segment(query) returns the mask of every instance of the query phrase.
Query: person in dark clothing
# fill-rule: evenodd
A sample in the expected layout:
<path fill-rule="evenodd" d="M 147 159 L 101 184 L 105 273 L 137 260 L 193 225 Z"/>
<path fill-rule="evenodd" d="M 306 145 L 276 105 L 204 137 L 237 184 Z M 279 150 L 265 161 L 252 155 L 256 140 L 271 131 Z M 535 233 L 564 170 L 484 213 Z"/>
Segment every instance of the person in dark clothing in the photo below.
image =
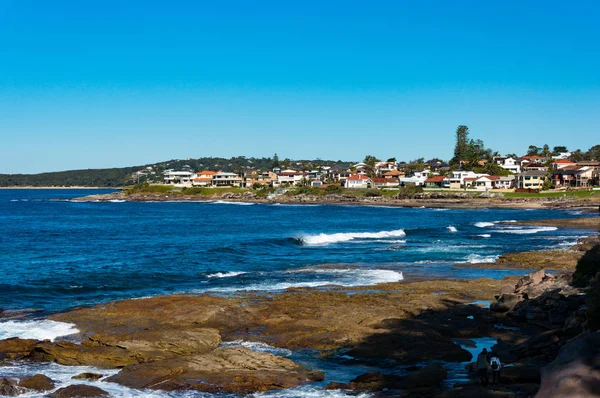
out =
<path fill-rule="evenodd" d="M 478 356 L 476 363 L 477 367 L 477 371 L 480 381 L 480 385 L 487 386 L 489 381 L 488 376 L 488 368 L 489 360 L 488 353 L 485 347 Z"/>
<path fill-rule="evenodd" d="M 502 367 L 501 362 L 497 354 L 491 351 L 490 355 L 491 359 L 490 358 L 491 380 L 492 384 L 498 384 L 501 367 Z"/>

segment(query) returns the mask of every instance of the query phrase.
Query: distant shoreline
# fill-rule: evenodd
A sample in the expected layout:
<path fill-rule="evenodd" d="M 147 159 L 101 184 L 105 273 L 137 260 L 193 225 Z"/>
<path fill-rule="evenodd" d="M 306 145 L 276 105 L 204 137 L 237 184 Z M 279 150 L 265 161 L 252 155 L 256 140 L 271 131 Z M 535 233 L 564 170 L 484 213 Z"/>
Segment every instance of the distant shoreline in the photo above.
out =
<path fill-rule="evenodd" d="M 42 189 L 104 189 L 121 190 L 124 188 L 118 187 L 100 187 L 78 186 L 63 187 L 49 186 L 39 186 L 41 187 L 33 186 L 13 186 L 9 187 L 0 187 L 0 190 L 12 190 L 21 189 L 25 190 Z"/>

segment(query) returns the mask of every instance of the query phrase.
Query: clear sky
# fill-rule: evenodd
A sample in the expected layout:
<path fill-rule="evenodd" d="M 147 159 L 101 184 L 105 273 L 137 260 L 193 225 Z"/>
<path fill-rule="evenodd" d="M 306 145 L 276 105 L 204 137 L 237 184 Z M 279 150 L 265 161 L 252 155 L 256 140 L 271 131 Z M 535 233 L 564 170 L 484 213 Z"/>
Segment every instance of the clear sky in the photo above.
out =
<path fill-rule="evenodd" d="M 475 0 L 307 1 L 227 1 L 0 0 L 0 173 L 33 172 L 146 164 L 169 159 L 208 156 L 266 156 L 358 160 L 369 154 L 406 160 L 422 157 L 452 157 L 456 125 L 468 124 L 473 138 L 482 138 L 487 146 L 502 153 L 524 152 L 529 144 L 586 149 L 600 142 L 600 1 L 487 1 Z"/>

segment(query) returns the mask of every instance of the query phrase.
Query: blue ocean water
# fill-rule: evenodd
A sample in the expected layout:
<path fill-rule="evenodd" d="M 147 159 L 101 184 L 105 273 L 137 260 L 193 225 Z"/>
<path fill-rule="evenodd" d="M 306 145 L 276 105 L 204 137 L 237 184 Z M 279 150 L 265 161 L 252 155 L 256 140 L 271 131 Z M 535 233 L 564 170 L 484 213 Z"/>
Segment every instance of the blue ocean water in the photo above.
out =
<path fill-rule="evenodd" d="M 0 306 L 6 309 L 34 309 L 48 312 L 64 310 L 70 307 L 128 298 L 183 292 L 213 292 L 224 295 L 246 290 L 274 291 L 296 286 L 312 287 L 371 285 L 381 282 L 446 277 L 457 278 L 502 277 L 506 275 L 521 275 L 524 271 L 472 269 L 454 266 L 456 262 L 491 262 L 504 252 L 566 247 L 588 231 L 542 227 L 526 227 L 496 222 L 516 220 L 579 217 L 577 212 L 550 210 L 468 210 L 416 209 L 368 206 L 196 203 L 73 202 L 68 199 L 104 191 L 92 190 L 0 190 Z"/>

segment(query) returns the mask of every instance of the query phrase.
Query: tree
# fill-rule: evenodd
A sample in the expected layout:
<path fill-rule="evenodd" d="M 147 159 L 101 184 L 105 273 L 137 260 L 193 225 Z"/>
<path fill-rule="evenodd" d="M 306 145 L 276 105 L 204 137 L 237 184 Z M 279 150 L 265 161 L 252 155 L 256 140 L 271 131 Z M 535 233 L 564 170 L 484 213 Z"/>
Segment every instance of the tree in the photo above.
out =
<path fill-rule="evenodd" d="M 571 156 L 571 160 L 577 162 L 584 160 L 585 160 L 585 154 L 579 149 L 578 149 L 574 151 Z"/>
<path fill-rule="evenodd" d="M 561 153 L 568 152 L 568 150 L 566 146 L 554 146 L 552 151 L 553 155 L 558 155 Z"/>
<path fill-rule="evenodd" d="M 365 169 L 368 176 L 372 178 L 375 177 L 376 171 L 375 163 L 380 162 L 380 160 L 379 159 L 371 155 L 367 155 L 362 162 L 366 164 L 366 165 Z"/>
<path fill-rule="evenodd" d="M 543 148 L 542 149 L 542 154 L 547 161 L 549 159 L 551 154 L 548 144 L 544 144 Z"/>
<path fill-rule="evenodd" d="M 587 153 L 587 157 L 591 160 L 593 160 L 600 161 L 600 145 L 595 145 L 590 148 Z"/>
<path fill-rule="evenodd" d="M 396 163 L 396 161 L 397 161 L 395 157 L 391 157 L 393 158 L 389 158 L 388 157 L 387 162 Z"/>
<path fill-rule="evenodd" d="M 280 167 L 279 158 L 276 152 L 273 157 L 272 168 Z"/>
<path fill-rule="evenodd" d="M 534 145 L 530 145 L 528 148 L 527 155 L 532 156 L 539 156 L 540 154 L 541 149 L 538 147 Z"/>
<path fill-rule="evenodd" d="M 460 161 L 464 159 L 467 154 L 468 150 L 468 140 L 469 130 L 466 125 L 459 125 L 456 131 L 456 143 L 455 145 L 454 156 L 449 163 L 454 164 L 460 164 Z"/>

